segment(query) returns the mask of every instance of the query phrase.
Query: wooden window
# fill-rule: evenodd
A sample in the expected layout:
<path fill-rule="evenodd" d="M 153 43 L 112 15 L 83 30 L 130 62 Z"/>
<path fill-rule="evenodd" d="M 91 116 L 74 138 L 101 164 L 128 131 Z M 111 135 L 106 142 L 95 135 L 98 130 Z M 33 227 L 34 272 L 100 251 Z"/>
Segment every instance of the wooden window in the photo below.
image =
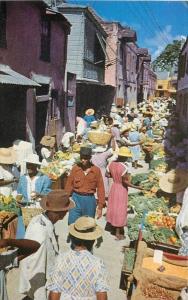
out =
<path fill-rule="evenodd" d="M 163 86 L 162 85 L 158 85 L 158 89 L 163 89 Z"/>
<path fill-rule="evenodd" d="M 41 52 L 40 59 L 47 62 L 50 62 L 50 48 L 51 40 L 51 24 L 49 20 L 45 18 L 43 20 L 42 18 L 41 29 Z"/>
<path fill-rule="evenodd" d="M 0 48 L 5 48 L 7 47 L 6 34 L 6 2 L 0 2 Z"/>

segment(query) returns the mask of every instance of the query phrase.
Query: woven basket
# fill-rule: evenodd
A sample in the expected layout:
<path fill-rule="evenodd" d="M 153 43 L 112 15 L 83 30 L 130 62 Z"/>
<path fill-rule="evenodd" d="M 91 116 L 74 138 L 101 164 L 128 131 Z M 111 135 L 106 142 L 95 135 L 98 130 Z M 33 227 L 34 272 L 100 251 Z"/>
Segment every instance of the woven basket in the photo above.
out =
<path fill-rule="evenodd" d="M 111 134 L 108 132 L 93 131 L 89 131 L 88 134 L 88 139 L 94 144 L 101 145 L 105 145 L 109 143 L 107 142 L 109 142 L 111 138 Z"/>
<path fill-rule="evenodd" d="M 43 209 L 42 208 L 38 208 L 32 207 L 31 208 L 27 207 L 23 207 L 21 208 L 22 212 L 23 221 L 26 228 L 33 217 L 42 213 L 43 211 Z"/>

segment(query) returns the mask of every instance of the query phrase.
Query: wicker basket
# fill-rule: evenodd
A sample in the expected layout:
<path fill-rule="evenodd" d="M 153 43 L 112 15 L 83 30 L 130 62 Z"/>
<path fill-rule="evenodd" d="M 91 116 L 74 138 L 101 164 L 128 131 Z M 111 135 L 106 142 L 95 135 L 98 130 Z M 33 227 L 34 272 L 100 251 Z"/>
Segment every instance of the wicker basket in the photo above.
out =
<path fill-rule="evenodd" d="M 109 143 L 107 142 L 109 142 L 111 138 L 111 134 L 108 132 L 93 131 L 89 131 L 88 134 L 88 139 L 94 144 L 101 145 L 105 145 Z"/>
<path fill-rule="evenodd" d="M 23 221 L 26 228 L 33 217 L 42 213 L 43 211 L 43 209 L 42 208 L 28 207 L 22 207 L 21 209 L 22 211 L 22 213 Z"/>

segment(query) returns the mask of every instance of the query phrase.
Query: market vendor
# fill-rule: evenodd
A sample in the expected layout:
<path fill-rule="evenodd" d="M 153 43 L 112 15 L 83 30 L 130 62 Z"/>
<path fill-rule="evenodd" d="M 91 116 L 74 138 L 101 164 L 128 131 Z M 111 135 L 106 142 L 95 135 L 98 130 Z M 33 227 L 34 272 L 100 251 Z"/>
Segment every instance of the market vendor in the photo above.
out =
<path fill-rule="evenodd" d="M 148 110 L 144 112 L 143 113 L 144 118 L 143 121 L 143 127 L 146 127 L 146 133 L 148 137 L 153 138 L 152 127 L 152 118 L 154 114 L 152 111 L 148 111 Z"/>
<path fill-rule="evenodd" d="M 107 149 L 107 147 L 101 146 L 96 146 L 93 150 L 92 160 L 91 158 L 92 163 L 100 169 L 103 179 L 105 191 L 105 197 L 107 201 L 109 190 L 109 179 L 110 178 L 106 177 L 106 168 L 108 163 L 108 159 L 113 155 L 114 152 L 112 151 L 116 149 L 109 148 L 111 149 Z"/>
<path fill-rule="evenodd" d="M 52 159 L 55 152 L 55 146 L 56 140 L 55 142 L 55 137 L 49 136 L 43 136 L 43 137 L 40 142 L 40 143 L 42 146 L 41 150 L 41 154 L 42 158 L 43 158 L 42 163 L 43 166 L 47 166 L 49 162 L 51 162 Z"/>
<path fill-rule="evenodd" d="M 12 165 L 16 163 L 16 154 L 12 147 L 8 148 L 0 148 L 0 194 L 2 194 L 6 196 L 9 196 L 14 190 L 14 183 L 18 181 L 14 176 L 12 168 L 14 166 Z"/>
<path fill-rule="evenodd" d="M 120 129 L 121 138 L 118 142 L 119 147 L 120 146 L 124 146 L 128 147 L 129 146 L 133 146 L 140 145 L 142 142 L 140 140 L 137 142 L 131 142 L 129 138 L 129 131 L 131 130 L 131 126 L 130 123 L 127 127 L 127 125 L 122 126 L 121 131 Z"/>
<path fill-rule="evenodd" d="M 76 124 L 77 122 L 76 129 L 76 139 L 79 143 L 86 134 L 87 130 L 87 122 L 82 118 L 77 116 L 76 119 Z"/>
<path fill-rule="evenodd" d="M 62 151 L 67 151 L 71 150 L 71 148 L 74 142 L 74 133 L 70 132 L 66 132 L 63 136 L 62 140 L 61 141 L 61 147 Z"/>
<path fill-rule="evenodd" d="M 105 193 L 103 180 L 101 172 L 99 168 L 95 166 L 91 163 L 92 149 L 88 147 L 81 147 L 80 152 L 80 163 L 76 164 L 73 168 L 68 178 L 65 188 L 69 195 L 71 195 L 77 206 L 69 212 L 69 216 L 68 223 L 71 224 L 75 222 L 78 218 L 84 215 L 87 215 L 94 218 L 96 211 L 96 203 L 95 194 L 97 191 L 98 202 L 97 215 L 99 219 L 102 215 L 102 209 L 105 203 Z"/>
<path fill-rule="evenodd" d="M 27 297 L 27 299 L 34 300 L 47 300 L 47 290 L 45 285 L 50 273 L 54 267 L 55 259 L 59 252 L 59 247 L 58 238 L 55 232 L 54 224 L 58 221 L 64 218 L 68 210 L 74 207 L 74 202 L 69 197 L 67 193 L 63 190 L 55 190 L 42 198 L 40 204 L 44 211 L 45 212 L 32 218 L 26 230 L 25 238 L 20 240 L 0 240 L 0 247 L 5 247 L 10 246 L 19 248 L 23 259 L 20 264 L 20 279 L 19 292 Z"/>
<path fill-rule="evenodd" d="M 177 170 L 172 170 L 170 171 L 160 178 L 159 185 L 161 189 L 165 192 L 172 194 L 172 193 L 176 193 L 176 194 L 181 192 L 184 191 L 183 195 L 182 206 L 176 220 L 176 231 L 181 241 L 184 233 L 184 232 L 183 228 L 187 226 L 188 226 L 188 172 L 182 169 L 175 169 Z"/>
<path fill-rule="evenodd" d="M 35 198 L 36 198 L 38 194 L 43 195 L 48 194 L 51 190 L 51 185 L 52 183 L 48 176 L 44 175 L 38 171 L 41 164 L 39 160 L 39 158 L 37 154 L 30 154 L 25 160 L 27 170 L 27 174 L 20 177 L 19 183 L 18 184 L 17 193 L 22 195 L 24 200 L 26 201 L 30 201 Z"/>
<path fill-rule="evenodd" d="M 90 127 L 91 122 L 95 121 L 96 120 L 94 115 L 95 113 L 94 109 L 90 108 L 86 110 L 85 113 L 84 119 L 87 123 L 87 127 Z"/>

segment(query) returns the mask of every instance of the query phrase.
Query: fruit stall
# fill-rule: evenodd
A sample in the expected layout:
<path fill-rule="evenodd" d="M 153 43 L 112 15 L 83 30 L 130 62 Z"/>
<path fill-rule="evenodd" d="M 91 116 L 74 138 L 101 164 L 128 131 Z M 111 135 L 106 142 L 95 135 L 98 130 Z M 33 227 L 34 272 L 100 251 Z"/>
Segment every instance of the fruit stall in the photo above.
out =
<path fill-rule="evenodd" d="M 162 192 L 159 187 L 159 177 L 157 171 L 152 170 L 148 173 L 135 174 L 132 178 L 132 183 L 137 185 L 141 184 L 144 188 L 144 190 L 138 193 L 129 194 L 129 212 L 132 211 L 132 215 L 128 213 L 128 221 L 127 225 L 128 229 L 128 235 L 130 239 L 130 243 L 129 247 L 124 247 L 124 260 L 121 275 L 120 288 L 127 291 L 128 295 L 132 294 L 133 285 L 139 286 L 137 282 L 141 282 L 140 279 L 135 276 L 135 269 L 137 267 L 140 248 L 139 247 L 140 241 L 150 249 L 150 252 L 157 250 L 161 250 L 168 255 L 176 255 L 179 259 L 181 256 L 177 255 L 181 245 L 179 238 L 176 233 L 175 228 L 176 222 L 176 218 L 181 208 L 180 204 L 175 204 L 175 200 L 173 194 L 171 197 L 167 194 Z M 159 297 L 155 299 L 167 299 L 171 300 L 176 298 L 168 295 L 168 291 L 164 291 L 164 287 L 158 287 L 156 288 L 154 282 L 143 282 L 140 286 L 142 286 L 142 291 L 139 287 L 135 295 L 140 295 L 130 299 L 153 299 L 146 296 L 150 288 L 158 291 L 162 298 Z M 143 261 L 149 265 L 152 262 L 146 260 Z M 184 259 L 188 267 L 188 260 Z M 176 291 L 175 296 L 180 292 Z M 145 270 L 145 266 L 143 263 L 143 267 Z"/>
<path fill-rule="evenodd" d="M 19 210 L 16 199 L 11 195 L 9 196 L 5 196 L 1 194 L 0 195 L 0 237 L 3 238 L 14 238 L 16 237 L 17 221 L 17 217 L 19 213 Z"/>

